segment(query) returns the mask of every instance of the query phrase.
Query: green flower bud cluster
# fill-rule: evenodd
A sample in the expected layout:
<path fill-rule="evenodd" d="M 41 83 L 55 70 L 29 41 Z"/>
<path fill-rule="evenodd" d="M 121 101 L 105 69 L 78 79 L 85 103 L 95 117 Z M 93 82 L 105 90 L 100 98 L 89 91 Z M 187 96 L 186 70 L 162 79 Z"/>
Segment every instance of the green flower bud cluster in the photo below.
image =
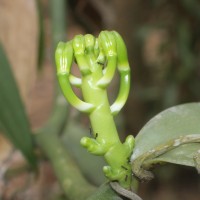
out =
<path fill-rule="evenodd" d="M 112 181 L 118 181 L 124 188 L 129 188 L 131 183 L 131 169 L 129 161 L 134 145 L 134 139 L 131 135 L 127 137 L 124 143 L 120 141 L 113 118 L 114 115 L 118 114 L 124 105 L 127 99 L 130 87 L 130 69 L 128 61 L 126 47 L 122 38 L 116 31 L 102 31 L 97 38 L 90 34 L 74 36 L 74 39 L 66 43 L 62 42 L 59 43 L 55 54 L 58 80 L 65 97 L 70 104 L 80 111 L 88 114 L 94 135 L 94 138 L 84 137 L 81 140 L 81 144 L 92 154 L 105 156 L 104 157 L 109 166 L 104 166 L 103 170 L 107 178 Z M 111 106 L 108 100 L 107 89 L 113 78 L 117 69 L 120 75 L 120 86 L 118 95 Z M 82 77 L 77 77 L 71 74 L 71 66 L 75 61 L 79 68 Z M 78 97 L 73 91 L 72 86 L 79 87 L 82 92 L 83 100 Z"/>

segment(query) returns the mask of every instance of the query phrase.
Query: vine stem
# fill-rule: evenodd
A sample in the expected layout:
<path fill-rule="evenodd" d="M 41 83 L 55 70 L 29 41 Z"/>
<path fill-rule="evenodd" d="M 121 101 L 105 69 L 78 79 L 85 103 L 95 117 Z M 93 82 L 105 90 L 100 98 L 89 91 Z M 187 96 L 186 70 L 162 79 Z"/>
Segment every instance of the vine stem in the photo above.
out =
<path fill-rule="evenodd" d="M 121 195 L 128 198 L 128 199 L 133 200 L 142 200 L 142 198 L 138 196 L 138 195 L 133 192 L 129 190 L 127 190 L 120 186 L 118 182 L 110 182 L 110 184 L 113 190 L 120 194 Z"/>
<path fill-rule="evenodd" d="M 55 84 L 55 93 L 54 110 L 48 121 L 45 126 L 36 131 L 36 134 L 34 134 L 34 137 L 42 149 L 52 165 L 55 173 L 59 181 L 65 195 L 69 200 L 84 200 L 94 192 L 96 188 L 88 182 L 82 175 L 78 167 L 71 157 L 70 157 L 68 152 L 64 146 L 61 139 L 59 138 L 59 134 L 62 130 L 65 125 L 67 119 L 68 111 L 68 106 L 62 95 L 60 90 L 57 84 Z M 66 40 L 66 0 L 55 1 L 57 0 L 50 0 L 50 6 L 52 25 L 52 39 L 53 51 L 54 53 L 55 47 L 60 40 Z"/>
<path fill-rule="evenodd" d="M 55 173 L 58 178 L 59 181 L 66 196 L 71 200 L 84 200 L 94 192 L 97 189 L 84 179 L 77 166 L 70 157 L 67 152 L 59 138 L 57 134 L 53 133 L 44 132 L 36 135 L 37 139 L 37 140 L 45 153 L 48 157 L 54 169 Z"/>
<path fill-rule="evenodd" d="M 55 173 L 59 181 L 65 195 L 70 200 L 78 200 L 76 199 L 84 200 L 94 192 L 96 188 L 88 182 L 82 175 L 79 168 L 70 156 L 62 141 L 59 136 L 59 134 L 65 126 L 66 120 L 68 113 L 68 105 L 64 99 L 64 98 L 58 89 L 57 94 L 55 99 L 55 103 L 53 112 L 51 116 L 45 125 L 37 131 L 36 130 L 35 138 L 37 142 L 40 146 L 50 161 L 53 167 Z"/>

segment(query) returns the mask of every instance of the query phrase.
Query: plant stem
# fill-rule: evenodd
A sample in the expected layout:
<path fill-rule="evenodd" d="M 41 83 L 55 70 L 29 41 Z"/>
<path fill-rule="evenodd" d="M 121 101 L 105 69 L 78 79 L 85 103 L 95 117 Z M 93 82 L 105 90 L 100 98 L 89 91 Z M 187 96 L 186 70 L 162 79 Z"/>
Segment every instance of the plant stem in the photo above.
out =
<path fill-rule="evenodd" d="M 57 97 L 55 99 L 54 111 L 45 126 L 44 126 L 34 135 L 37 141 L 43 150 L 45 154 L 49 159 L 54 169 L 56 175 L 63 189 L 65 196 L 69 198 L 70 200 L 85 199 L 95 190 L 95 187 L 93 186 L 85 180 L 76 164 L 73 161 L 69 155 L 64 145 L 59 137 L 59 133 L 61 132 L 65 125 L 68 112 L 68 106 L 62 95 L 57 93 Z"/>
<path fill-rule="evenodd" d="M 84 200 L 91 194 L 95 191 L 95 187 L 90 184 L 84 179 L 77 166 L 70 157 L 67 152 L 59 138 L 57 134 L 53 133 L 44 132 L 36 135 L 37 139 L 37 140 L 40 144 L 46 155 L 47 155 L 51 162 L 53 166 L 55 173 L 58 178 L 61 185 L 66 196 L 71 200 L 75 200 L 80 199 Z"/>
<path fill-rule="evenodd" d="M 94 111 L 89 115 L 90 120 L 93 130 L 94 138 L 97 133 L 98 135 L 99 136 L 95 139 L 98 141 L 106 141 L 108 145 L 107 146 L 120 142 L 115 124 L 113 117 L 110 110 L 110 106 L 108 101 L 107 92 L 106 90 L 95 86 L 96 85 L 96 81 L 100 79 L 96 77 L 99 76 L 101 77 L 101 72 L 102 71 L 98 70 L 92 74 L 82 78 L 82 90 L 84 98 L 86 101 L 92 104 L 96 107 Z"/>
<path fill-rule="evenodd" d="M 59 137 L 59 134 L 66 123 L 68 107 L 66 102 L 63 98 L 57 84 L 56 85 L 56 96 L 55 100 L 54 111 L 51 116 L 47 123 L 43 128 L 39 130 L 35 136 L 36 140 L 42 148 L 45 154 L 49 159 L 54 169 L 56 175 L 60 183 L 64 193 L 66 197 L 70 200 L 75 200 L 80 199 L 85 200 L 96 188 L 90 184 L 85 180 L 77 166 L 72 160 Z M 65 40 L 66 36 L 66 0 L 60 0 L 58 1 L 54 0 L 50 0 L 50 5 L 52 21 L 52 35 L 53 51 L 54 53 L 55 47 L 60 40 Z"/>
<path fill-rule="evenodd" d="M 52 27 L 52 36 L 53 48 L 53 52 L 54 52 L 59 41 L 62 40 L 66 39 L 66 27 L 67 23 L 66 20 L 67 18 L 66 13 L 67 9 L 66 1 L 64 0 L 50 0 L 50 9 L 51 13 Z"/>

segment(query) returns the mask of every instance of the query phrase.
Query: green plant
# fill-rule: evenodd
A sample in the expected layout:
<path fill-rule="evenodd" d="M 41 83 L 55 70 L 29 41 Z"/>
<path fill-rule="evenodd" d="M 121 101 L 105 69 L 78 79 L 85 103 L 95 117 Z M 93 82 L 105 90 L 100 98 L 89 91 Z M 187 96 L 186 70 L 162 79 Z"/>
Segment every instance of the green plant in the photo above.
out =
<path fill-rule="evenodd" d="M 173 107 L 159 114 L 147 123 L 139 133 L 134 141 L 133 135 L 127 137 L 125 143 L 121 143 L 118 136 L 113 118 L 122 108 L 128 96 L 130 80 L 130 72 L 125 45 L 120 35 L 114 31 L 102 31 L 97 39 L 91 35 L 78 35 L 72 40 L 66 43 L 59 43 L 56 51 L 57 76 L 64 95 L 68 102 L 78 109 L 79 111 L 87 113 L 89 116 L 93 131 L 93 138 L 83 137 L 80 143 L 91 153 L 97 155 L 102 155 L 110 166 L 105 166 L 103 170 L 107 178 L 111 181 L 117 181 L 121 186 L 116 186 L 111 182 L 112 187 L 121 194 L 131 199 L 141 199 L 137 196 L 122 188 L 131 189 L 132 174 L 140 180 L 151 180 L 154 174 L 150 171 L 151 167 L 158 163 L 171 163 L 196 167 L 199 173 L 200 169 L 200 127 L 198 122 L 200 117 L 200 103 L 191 103 Z M 116 66 L 120 74 L 120 89 L 116 100 L 110 107 L 107 95 L 107 87 L 113 78 Z M 74 61 L 78 64 L 81 74 L 81 79 L 71 74 L 71 66 Z M 83 95 L 84 101 L 77 97 L 73 90 L 71 85 L 81 88 Z"/>
<path fill-rule="evenodd" d="M 32 167 L 36 169 L 37 164 L 35 155 L 34 154 L 34 150 L 33 139 L 30 134 L 32 133 L 26 113 L 16 84 L 10 65 L 3 47 L 1 43 L 0 44 L 0 97 L 0 130 L 2 130 L 7 137 L 13 144 L 16 148 L 20 149 L 25 158 L 26 158 Z"/>
<path fill-rule="evenodd" d="M 140 197 L 128 190 L 136 177 L 140 180 L 148 180 L 153 179 L 152 166 L 161 163 L 170 163 L 195 167 L 200 172 L 200 126 L 199 122 L 200 116 L 200 103 L 191 103 L 175 106 L 160 113 L 147 123 L 139 132 L 134 141 L 133 136 L 128 136 L 124 144 L 119 139 L 115 123 L 113 117 L 118 113 L 125 103 L 128 96 L 130 84 L 130 71 L 127 56 L 126 47 L 120 35 L 114 31 L 102 31 L 97 39 L 91 35 L 77 36 L 72 40 L 66 43 L 60 43 L 56 52 L 56 56 L 58 71 L 58 76 L 62 90 L 68 101 L 79 110 L 88 114 L 91 121 L 93 131 L 93 138 L 83 137 L 80 143 L 89 150 L 92 154 L 99 155 L 103 155 L 109 166 L 104 167 L 104 172 L 110 181 L 110 183 L 105 183 L 98 187 L 95 186 L 89 181 L 91 177 L 96 178 L 95 174 L 99 172 L 97 168 L 93 168 L 89 165 L 86 165 L 90 172 L 90 178 L 85 178 L 82 174 L 85 172 L 82 165 L 72 159 L 69 149 L 74 147 L 79 160 L 86 163 L 91 162 L 95 162 L 93 157 L 82 156 L 84 151 L 80 150 L 77 146 L 77 135 L 88 131 L 80 126 L 74 121 L 68 118 L 69 106 L 66 102 L 62 100 L 63 96 L 56 86 L 56 90 L 54 110 L 47 123 L 32 135 L 32 133 L 26 113 L 22 102 L 6 55 L 1 45 L 0 46 L 0 128 L 10 140 L 23 154 L 32 167 L 39 165 L 39 159 L 35 153 L 35 148 L 42 149 L 45 156 L 47 156 L 53 168 L 63 190 L 64 197 L 62 199 L 77 200 L 75 199 L 100 200 L 127 199 L 140 200 Z M 53 31 L 53 46 L 55 47 L 59 40 L 65 40 L 65 0 L 61 1 L 51 0 L 52 25 Z M 116 69 L 118 69 L 120 76 L 120 86 L 119 93 L 114 103 L 110 106 L 108 99 L 107 88 L 113 77 Z M 182 40 L 187 37 L 188 25 L 180 22 L 179 33 L 182 39 L 180 40 L 180 47 L 184 54 L 185 45 L 190 44 Z M 76 77 L 71 74 L 71 66 L 73 62 L 77 63 L 80 69 L 81 74 L 81 78 Z M 71 85 L 81 88 L 84 100 L 79 99 L 73 91 Z M 187 62 L 187 55 L 182 60 L 190 67 L 192 62 Z M 66 136 L 68 144 L 62 139 Z M 97 185 L 103 183 L 102 178 Z M 60 199 L 60 196 L 56 195 L 56 199 Z"/>
<path fill-rule="evenodd" d="M 105 166 L 103 170 L 105 174 L 110 180 L 119 182 L 124 188 L 130 188 L 132 173 L 131 174 L 130 158 L 134 145 L 134 139 L 131 135 L 127 137 L 125 142 L 121 144 L 113 118 L 121 109 L 124 105 L 127 99 L 130 85 L 130 70 L 127 57 L 126 47 L 120 35 L 114 31 L 110 32 L 106 31 L 102 31 L 98 38 L 88 34 L 84 36 L 80 35 L 76 36 L 73 40 L 66 43 L 59 43 L 56 52 L 57 76 L 64 95 L 69 102 L 80 111 L 88 113 L 93 131 L 94 138 L 83 137 L 81 140 L 81 144 L 91 153 L 97 155 L 102 155 L 110 166 Z M 120 89 L 116 100 L 110 107 L 107 94 L 107 88 L 113 78 L 117 66 L 120 76 Z M 72 75 L 70 71 L 74 59 L 77 63 L 81 73 L 81 78 L 78 78 Z M 85 101 L 80 100 L 73 91 L 71 84 L 82 89 L 83 97 Z"/>
<path fill-rule="evenodd" d="M 172 107 L 160 113 L 150 120 L 142 129 L 138 134 L 136 138 L 136 144 L 131 158 L 132 162 L 132 169 L 134 174 L 140 179 L 149 180 L 153 178 L 153 174 L 149 170 L 154 165 L 158 163 L 170 163 L 182 165 L 191 166 L 196 168 L 199 173 L 200 169 L 200 126 L 199 122 L 200 116 L 200 103 L 188 103 Z"/>

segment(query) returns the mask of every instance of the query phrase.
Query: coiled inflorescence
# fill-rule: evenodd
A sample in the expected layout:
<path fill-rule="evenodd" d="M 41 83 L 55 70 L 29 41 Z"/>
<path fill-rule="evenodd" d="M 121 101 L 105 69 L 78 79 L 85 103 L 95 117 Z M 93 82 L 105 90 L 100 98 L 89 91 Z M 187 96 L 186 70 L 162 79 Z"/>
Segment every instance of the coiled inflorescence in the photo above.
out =
<path fill-rule="evenodd" d="M 110 180 L 117 181 L 126 188 L 130 187 L 131 177 L 131 171 L 129 159 L 134 146 L 134 139 L 131 135 L 127 137 L 124 143 L 120 141 L 113 118 L 114 115 L 118 114 L 124 105 L 127 99 L 130 87 L 130 69 L 128 61 L 126 47 L 122 38 L 116 31 L 102 31 L 97 38 L 90 34 L 74 36 L 74 39 L 66 43 L 60 42 L 56 50 L 56 55 L 57 75 L 62 91 L 68 102 L 80 111 L 88 114 L 89 116 L 94 135 L 94 138 L 85 137 L 81 139 L 81 144 L 90 152 L 96 155 L 103 155 L 108 164 L 109 165 L 103 168 L 105 174 Z M 107 88 L 111 82 L 115 74 L 116 68 L 119 72 L 120 76 L 120 85 L 119 92 L 116 99 L 112 105 L 109 104 L 107 93 Z M 71 67 L 74 61 L 76 62 L 80 70 L 81 76 L 80 78 L 71 74 Z M 82 101 L 74 92 L 71 85 L 81 88 L 83 99 Z"/>

